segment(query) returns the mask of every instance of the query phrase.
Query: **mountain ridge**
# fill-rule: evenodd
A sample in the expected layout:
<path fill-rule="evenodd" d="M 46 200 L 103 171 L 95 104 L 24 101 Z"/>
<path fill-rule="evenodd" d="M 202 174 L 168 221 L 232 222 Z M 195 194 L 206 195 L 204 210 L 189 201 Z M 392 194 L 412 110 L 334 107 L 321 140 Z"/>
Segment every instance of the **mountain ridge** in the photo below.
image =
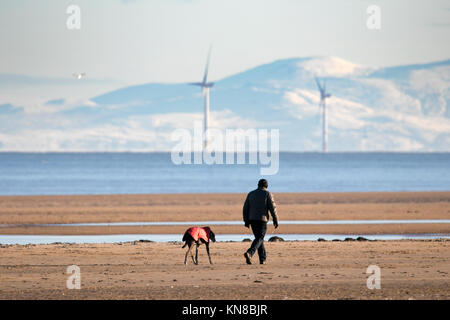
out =
<path fill-rule="evenodd" d="M 450 151 L 450 59 L 422 64 L 413 64 L 380 68 L 370 68 L 335 57 L 323 56 L 278 59 L 217 80 L 211 91 L 211 126 L 219 129 L 232 128 L 263 128 L 280 130 L 280 149 L 287 151 L 319 151 L 321 144 L 321 117 L 318 105 L 319 97 L 314 77 L 326 78 L 327 90 L 333 95 L 327 100 L 329 127 L 329 151 Z M 53 145 L 66 150 L 77 148 L 102 151 L 121 150 L 169 150 L 173 142 L 170 137 L 174 129 L 181 128 L 192 129 L 195 122 L 201 122 L 203 109 L 201 91 L 196 87 L 183 83 L 159 83 L 151 82 L 122 88 L 93 96 L 87 104 L 68 105 L 63 98 L 48 100 L 42 114 L 50 110 L 55 118 L 62 119 L 61 123 L 52 123 L 45 130 L 32 119 L 28 119 L 39 133 L 36 138 L 28 136 L 33 141 L 44 135 L 49 143 L 39 143 L 41 150 Z M 18 141 L 28 142 L 13 133 L 24 127 L 23 120 L 16 119 L 20 123 L 12 130 L 12 124 L 7 126 L 10 132 L 0 132 L 1 150 L 10 148 Z M 10 104 L 3 115 L 13 119 L 24 113 L 12 113 Z"/>

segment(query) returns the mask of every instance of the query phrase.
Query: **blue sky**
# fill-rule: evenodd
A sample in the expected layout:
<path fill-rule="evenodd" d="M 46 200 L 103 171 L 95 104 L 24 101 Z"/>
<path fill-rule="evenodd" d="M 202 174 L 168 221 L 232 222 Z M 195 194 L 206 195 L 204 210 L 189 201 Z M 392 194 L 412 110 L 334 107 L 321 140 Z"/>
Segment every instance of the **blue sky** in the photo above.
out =
<path fill-rule="evenodd" d="M 448 59 L 450 51 L 450 5 L 448 1 L 398 0 L 393 1 L 335 0 L 226 0 L 160 0 L 70 0 L 2 0 L 0 14 L 0 72 L 40 76 L 70 78 L 73 72 L 85 72 L 93 79 L 113 79 L 125 84 L 149 82 L 170 82 L 195 81 L 201 78 L 209 44 L 213 45 L 211 77 L 216 80 L 260 64 L 283 58 L 322 55 L 336 56 L 366 66 L 374 67 L 427 62 Z M 81 30 L 68 30 L 66 26 L 66 8 L 71 4 L 77 4 L 81 10 Z M 377 31 L 366 29 L 367 7 L 373 3 L 381 8 L 381 30 Z"/>

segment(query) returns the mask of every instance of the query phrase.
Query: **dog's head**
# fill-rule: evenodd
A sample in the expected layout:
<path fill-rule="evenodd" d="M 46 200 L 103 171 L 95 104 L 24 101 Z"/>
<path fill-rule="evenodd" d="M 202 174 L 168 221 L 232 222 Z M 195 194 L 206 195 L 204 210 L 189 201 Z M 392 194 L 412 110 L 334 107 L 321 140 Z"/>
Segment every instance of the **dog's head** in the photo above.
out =
<path fill-rule="evenodd" d="M 210 229 L 209 236 L 209 237 L 212 242 L 216 242 L 216 240 L 214 232 Z"/>

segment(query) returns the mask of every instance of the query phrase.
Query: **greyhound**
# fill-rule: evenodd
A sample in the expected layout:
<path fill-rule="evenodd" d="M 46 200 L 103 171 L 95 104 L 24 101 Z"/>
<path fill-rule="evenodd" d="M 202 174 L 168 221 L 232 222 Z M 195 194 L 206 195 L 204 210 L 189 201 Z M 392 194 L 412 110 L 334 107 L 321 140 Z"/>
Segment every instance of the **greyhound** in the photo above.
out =
<path fill-rule="evenodd" d="M 198 247 L 203 243 L 205 244 L 210 264 L 213 264 L 210 256 L 209 245 L 210 240 L 216 242 L 215 235 L 212 230 L 208 227 L 192 227 L 187 229 L 183 236 L 182 241 L 186 242 L 181 248 L 188 246 L 185 256 L 184 264 L 186 265 L 187 263 L 188 254 L 190 253 L 192 259 L 194 264 L 198 265 Z M 194 243 L 196 244 L 196 248 L 195 259 L 191 250 Z"/>

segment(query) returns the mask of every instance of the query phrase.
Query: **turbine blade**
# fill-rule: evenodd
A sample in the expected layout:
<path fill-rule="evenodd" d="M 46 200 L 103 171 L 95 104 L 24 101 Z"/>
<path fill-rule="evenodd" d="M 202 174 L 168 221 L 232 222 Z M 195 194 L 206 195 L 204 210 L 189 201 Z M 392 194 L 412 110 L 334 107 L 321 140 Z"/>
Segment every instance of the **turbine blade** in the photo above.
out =
<path fill-rule="evenodd" d="M 210 58 L 212 47 L 213 46 L 210 46 L 208 54 L 207 61 L 206 65 L 205 70 L 203 81 L 204 85 L 205 84 L 207 83 L 207 79 L 209 66 Z"/>
<path fill-rule="evenodd" d="M 319 91 L 322 92 L 322 88 L 320 83 L 317 77 L 315 77 L 315 80 Z"/>

